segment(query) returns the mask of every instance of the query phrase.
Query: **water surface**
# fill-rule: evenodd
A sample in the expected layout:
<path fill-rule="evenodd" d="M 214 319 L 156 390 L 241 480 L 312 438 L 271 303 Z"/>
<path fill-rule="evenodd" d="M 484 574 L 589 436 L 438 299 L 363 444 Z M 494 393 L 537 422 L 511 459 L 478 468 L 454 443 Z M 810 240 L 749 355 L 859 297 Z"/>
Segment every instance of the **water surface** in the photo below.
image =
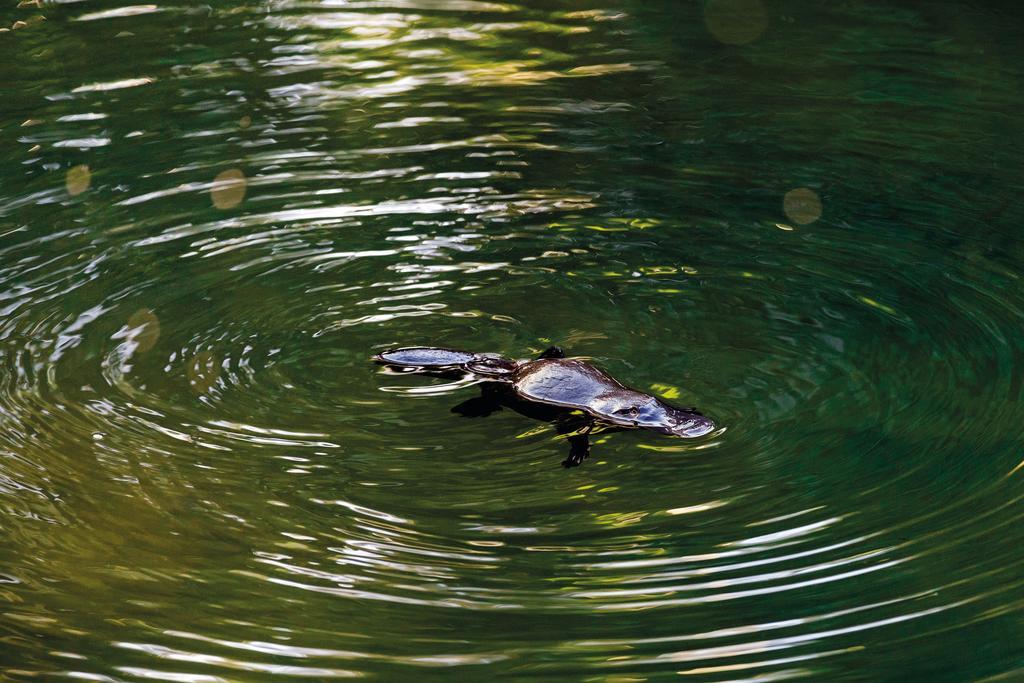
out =
<path fill-rule="evenodd" d="M 623 680 L 784 680 L 1008 680 L 1022 675 L 1022 390 L 1023 246 L 1019 238 L 1022 80 L 1018 14 L 951 3 L 676 1 L 272 0 L 191 5 L 60 2 L 0 10 L 0 150 L 0 669 L 7 678 L 204 682 L 296 678 Z M 367 359 L 383 347 L 434 343 L 525 358 L 557 343 L 629 384 L 713 415 L 721 430 L 693 443 L 640 433 L 604 434 L 582 468 L 560 468 L 567 446 L 551 428 L 506 411 L 475 421 L 448 412 L 475 388 L 380 372 Z"/>

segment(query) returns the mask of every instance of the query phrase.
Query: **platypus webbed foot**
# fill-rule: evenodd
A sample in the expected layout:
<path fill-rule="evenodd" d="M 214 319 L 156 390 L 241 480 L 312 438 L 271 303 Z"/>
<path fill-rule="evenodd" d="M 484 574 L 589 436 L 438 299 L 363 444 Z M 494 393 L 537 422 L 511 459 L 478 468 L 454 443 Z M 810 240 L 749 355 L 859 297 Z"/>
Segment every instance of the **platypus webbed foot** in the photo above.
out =
<path fill-rule="evenodd" d="M 570 447 L 568 456 L 562 463 L 563 467 L 568 468 L 579 466 L 589 456 L 590 448 L 589 435 L 594 425 L 586 416 L 571 413 L 560 415 L 555 421 L 555 427 L 557 432 L 562 435 L 566 435 Z"/>
<path fill-rule="evenodd" d="M 551 346 L 544 351 L 538 356 L 537 360 L 546 359 L 562 359 L 566 357 L 564 350 L 560 347 L 556 346 Z"/>
<path fill-rule="evenodd" d="M 589 456 L 590 449 L 589 434 L 575 434 L 568 438 L 570 449 L 568 457 L 562 462 L 562 466 L 566 468 L 570 468 L 578 466 Z"/>

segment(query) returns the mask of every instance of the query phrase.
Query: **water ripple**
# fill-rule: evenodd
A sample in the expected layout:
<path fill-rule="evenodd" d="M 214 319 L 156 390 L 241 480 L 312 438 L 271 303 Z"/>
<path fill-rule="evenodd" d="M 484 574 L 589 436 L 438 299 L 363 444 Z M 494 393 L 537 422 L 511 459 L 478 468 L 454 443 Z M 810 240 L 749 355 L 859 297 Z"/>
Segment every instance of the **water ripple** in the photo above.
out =
<path fill-rule="evenodd" d="M 545 677 L 554 680 L 638 680 L 683 674 L 706 680 L 887 677 L 996 680 L 1020 672 L 1014 631 L 1024 600 L 1019 571 L 1021 479 L 1021 246 L 1016 236 L 1013 125 L 1005 113 L 1019 108 L 1011 50 L 994 13 L 942 3 L 882 13 L 860 2 L 781 15 L 755 0 L 668 6 L 636 2 L 569 8 L 543 2 L 280 0 L 199 8 L 21 3 L 0 35 L 10 69 L 0 229 L 0 548 L 11 560 L 0 575 L 2 674 L 112 680 L 218 681 L 245 678 Z M 641 389 L 709 413 L 722 428 L 695 444 L 639 433 L 599 432 L 584 466 L 564 471 L 565 437 L 507 410 L 473 421 L 450 411 L 477 391 L 473 380 L 386 373 L 369 361 L 380 348 L 432 343 L 527 358 L 556 343 Z"/>

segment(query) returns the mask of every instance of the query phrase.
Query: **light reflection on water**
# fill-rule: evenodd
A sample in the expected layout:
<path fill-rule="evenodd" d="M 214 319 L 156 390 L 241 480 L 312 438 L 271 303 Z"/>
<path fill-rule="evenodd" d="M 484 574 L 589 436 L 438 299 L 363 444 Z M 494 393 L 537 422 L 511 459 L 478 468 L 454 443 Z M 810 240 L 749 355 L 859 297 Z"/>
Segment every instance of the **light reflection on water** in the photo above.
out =
<path fill-rule="evenodd" d="M 0 671 L 9 677 L 200 681 L 366 677 L 536 676 L 565 680 L 698 676 L 703 680 L 892 677 L 962 680 L 1014 674 L 1024 582 L 1019 579 L 1021 258 L 1014 202 L 1016 41 L 997 12 L 943 4 L 900 10 L 862 3 L 796 10 L 751 0 L 593 5 L 459 1 L 281 2 L 220 7 L 23 3 L 0 18 L 0 46 L 11 84 L 0 118 L 4 164 L 0 182 L 0 554 Z M 473 421 L 449 413 L 477 390 L 467 382 L 380 373 L 368 358 L 382 347 L 431 343 L 526 358 L 555 343 L 638 387 L 711 414 L 723 429 L 694 444 L 635 433 L 600 433 L 584 467 L 561 470 L 566 444 L 550 427 L 505 411 Z"/>

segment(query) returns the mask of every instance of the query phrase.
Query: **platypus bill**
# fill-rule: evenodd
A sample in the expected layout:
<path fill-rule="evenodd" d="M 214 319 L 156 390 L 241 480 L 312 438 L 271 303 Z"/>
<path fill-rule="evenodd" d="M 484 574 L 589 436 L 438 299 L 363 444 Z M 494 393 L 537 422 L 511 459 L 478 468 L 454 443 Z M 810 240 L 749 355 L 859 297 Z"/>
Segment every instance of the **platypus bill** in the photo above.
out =
<path fill-rule="evenodd" d="M 714 423 L 693 408 L 685 409 L 673 406 L 652 395 L 628 388 L 601 370 L 581 360 L 567 359 L 559 347 L 551 347 L 534 360 L 518 361 L 493 355 L 430 347 L 405 347 L 382 352 L 374 357 L 375 361 L 386 366 L 420 374 L 444 375 L 459 374 L 482 379 L 481 395 L 455 406 L 452 411 L 467 417 L 483 417 L 506 406 L 526 416 L 553 422 L 559 434 L 569 434 L 570 454 L 562 464 L 566 467 L 578 466 L 589 454 L 589 433 L 598 426 L 614 429 L 646 429 L 673 436 L 691 438 L 702 437 L 715 429 Z"/>

